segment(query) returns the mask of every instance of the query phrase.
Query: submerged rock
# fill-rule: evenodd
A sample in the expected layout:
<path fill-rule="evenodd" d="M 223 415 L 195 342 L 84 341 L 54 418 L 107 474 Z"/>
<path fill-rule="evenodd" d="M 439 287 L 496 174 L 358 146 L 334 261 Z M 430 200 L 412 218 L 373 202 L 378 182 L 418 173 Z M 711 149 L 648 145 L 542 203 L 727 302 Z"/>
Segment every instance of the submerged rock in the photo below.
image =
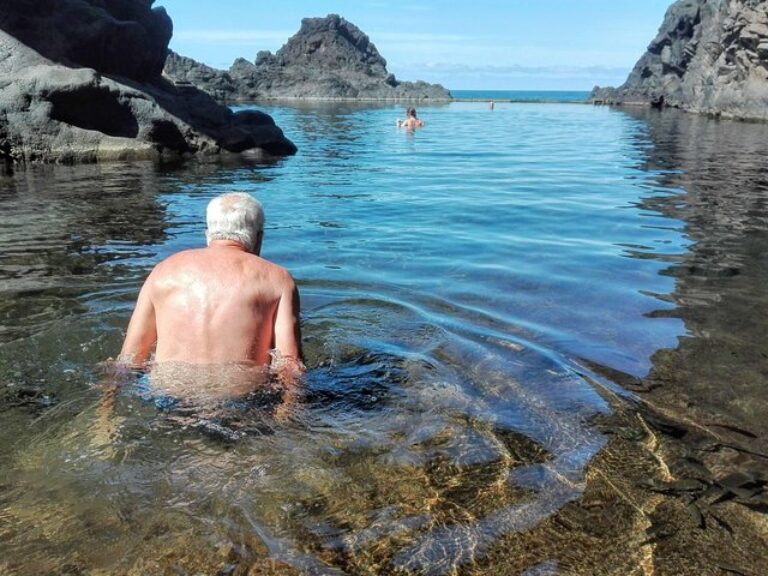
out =
<path fill-rule="evenodd" d="M 676 107 L 695 112 L 740 119 L 768 120 L 768 0 L 678 0 L 668 10 L 658 34 L 636 65 L 625 83 L 618 88 L 594 88 L 591 100 L 612 104 L 634 104 Z"/>
<path fill-rule="evenodd" d="M 68 162 L 205 155 L 251 150 L 278 155 L 293 154 L 297 150 L 268 116 L 262 115 L 258 123 L 248 114 L 237 114 L 218 104 L 207 94 L 191 86 L 176 86 L 161 76 L 172 31 L 172 22 L 163 8 L 150 8 L 154 0 L 6 0 L 0 13 L 0 160 L 16 163 L 33 162 Z"/>
<path fill-rule="evenodd" d="M 266 98 L 346 99 L 416 99 L 451 100 L 450 92 L 441 86 L 422 82 L 403 82 L 387 71 L 386 62 L 369 38 L 357 27 L 338 15 L 330 15 L 324 18 L 304 18 L 301 28 L 276 54 L 266 51 L 259 52 L 254 63 L 242 58 L 237 59 L 228 71 L 218 70 L 171 52 L 166 62 L 165 74 L 174 81 L 192 84 L 220 99 L 250 101 Z"/>

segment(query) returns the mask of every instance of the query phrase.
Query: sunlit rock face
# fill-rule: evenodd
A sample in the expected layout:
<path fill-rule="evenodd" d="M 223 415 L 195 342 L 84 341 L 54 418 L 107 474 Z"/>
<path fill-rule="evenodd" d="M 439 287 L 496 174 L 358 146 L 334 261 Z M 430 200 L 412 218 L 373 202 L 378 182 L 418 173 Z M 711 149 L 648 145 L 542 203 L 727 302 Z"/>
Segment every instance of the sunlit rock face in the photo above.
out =
<path fill-rule="evenodd" d="M 596 88 L 591 98 L 609 103 L 667 105 L 701 113 L 734 118 L 768 120 L 768 2 L 764 0 L 678 0 L 669 8 L 658 34 L 636 65 L 625 83 L 619 88 Z"/>
<path fill-rule="evenodd" d="M 422 82 L 403 82 L 387 71 L 387 63 L 367 36 L 358 27 L 337 15 L 330 15 L 324 18 L 304 18 L 299 31 L 275 54 L 267 51 L 259 52 L 254 62 L 241 58 L 237 59 L 228 71 L 217 70 L 171 52 L 166 63 L 165 74 L 176 81 L 188 82 L 221 99 L 250 100 L 265 98 L 363 99 L 384 100 L 391 99 L 450 100 L 450 92 L 441 86 Z"/>
<path fill-rule="evenodd" d="M 152 0 L 6 0 L 0 12 L 0 160 L 13 163 L 44 162 L 81 162 L 117 159 L 212 155 L 250 150 L 279 155 L 295 153 L 295 147 L 267 115 L 236 114 L 216 103 L 210 96 L 192 87 L 176 87 L 161 76 L 173 24 L 163 8 L 152 8 Z"/>

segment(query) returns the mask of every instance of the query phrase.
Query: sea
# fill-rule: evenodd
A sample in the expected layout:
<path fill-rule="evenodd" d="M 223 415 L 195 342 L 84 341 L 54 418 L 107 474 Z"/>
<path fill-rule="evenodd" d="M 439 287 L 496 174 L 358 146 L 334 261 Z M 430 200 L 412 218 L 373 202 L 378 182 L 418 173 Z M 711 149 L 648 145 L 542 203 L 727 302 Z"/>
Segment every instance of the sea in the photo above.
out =
<path fill-rule="evenodd" d="M 674 110 L 619 109 L 585 104 L 586 92 L 455 92 L 460 101 L 418 105 L 425 127 L 412 132 L 397 127 L 405 108 L 398 104 L 279 102 L 248 105 L 270 113 L 299 150 L 294 157 L 268 159 L 255 157 L 169 164 L 120 162 L 81 166 L 47 165 L 11 170 L 0 183 L 0 574 L 207 574 L 584 575 L 765 573 L 764 510 L 768 295 L 768 183 L 765 173 L 768 126 L 711 119 Z M 108 359 L 117 355 L 140 286 L 154 265 L 175 252 L 203 246 L 206 202 L 226 190 L 251 193 L 262 202 L 267 217 L 262 256 L 287 268 L 299 285 L 306 374 L 299 403 L 278 419 L 274 394 L 268 392 L 213 408 L 159 400 L 140 374 L 123 375 L 117 387 Z"/>

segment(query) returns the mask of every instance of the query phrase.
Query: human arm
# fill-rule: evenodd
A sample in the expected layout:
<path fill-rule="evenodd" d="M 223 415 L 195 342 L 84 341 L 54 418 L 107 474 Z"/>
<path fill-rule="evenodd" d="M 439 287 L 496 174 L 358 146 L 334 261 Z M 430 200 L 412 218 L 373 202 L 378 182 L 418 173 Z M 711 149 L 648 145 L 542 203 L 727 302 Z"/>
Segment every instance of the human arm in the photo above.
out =
<path fill-rule="evenodd" d="M 283 403 L 278 410 L 277 417 L 284 417 L 287 409 L 295 403 L 298 395 L 298 380 L 303 374 L 305 369 L 302 359 L 300 323 L 300 300 L 298 290 L 292 278 L 288 276 L 281 297 L 276 314 L 274 333 L 275 338 L 274 345 L 276 352 L 272 366 L 284 390 Z"/>
<path fill-rule="evenodd" d="M 116 414 L 115 409 L 120 390 L 125 385 L 132 381 L 134 373 L 130 368 L 110 358 L 99 365 L 101 375 L 96 387 L 100 395 L 91 429 L 93 446 L 98 449 L 98 455 L 102 458 L 111 458 L 114 454 L 114 446 L 119 439 L 122 424 L 125 418 Z"/>
<path fill-rule="evenodd" d="M 124 342 L 117 363 L 133 367 L 141 367 L 148 361 L 157 339 L 155 311 L 152 301 L 151 292 L 152 274 L 142 286 L 137 302 L 130 320 Z"/>
<path fill-rule="evenodd" d="M 300 299 L 298 289 L 288 273 L 277 308 L 274 329 L 274 346 L 277 352 L 277 357 L 285 364 L 289 364 L 303 373 L 300 325 Z"/>

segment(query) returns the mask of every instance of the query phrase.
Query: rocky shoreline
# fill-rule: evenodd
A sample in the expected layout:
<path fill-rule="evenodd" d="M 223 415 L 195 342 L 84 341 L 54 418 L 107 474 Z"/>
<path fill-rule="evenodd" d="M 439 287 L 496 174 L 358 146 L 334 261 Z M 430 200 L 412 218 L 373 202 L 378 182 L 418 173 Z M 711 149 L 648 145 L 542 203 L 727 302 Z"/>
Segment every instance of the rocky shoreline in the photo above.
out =
<path fill-rule="evenodd" d="M 691 112 L 742 120 L 768 120 L 768 2 L 761 0 L 678 0 L 668 10 L 658 34 L 636 65 L 625 83 L 617 88 L 595 88 L 590 99 L 593 103 L 680 108 Z"/>
<path fill-rule="evenodd" d="M 267 51 L 259 52 L 254 62 L 241 58 L 237 59 L 228 71 L 219 70 L 171 52 L 165 64 L 164 75 L 178 85 L 198 87 L 220 101 L 235 102 L 249 102 L 266 100 L 371 101 L 451 101 L 451 93 L 442 86 L 419 81 L 415 82 L 400 81 L 387 71 L 387 63 L 367 36 L 357 27 L 340 16 L 332 14 L 324 18 L 303 18 L 300 30 L 275 54 Z"/>
<path fill-rule="evenodd" d="M 162 76 L 173 24 L 163 8 L 152 8 L 152 0 L 9 0 L 0 13 L 0 161 L 13 165 L 34 162 L 70 163 L 125 159 L 171 159 L 193 157 L 211 157 L 246 152 L 262 155 L 291 155 L 297 149 L 268 115 L 255 111 L 233 112 L 197 88 L 176 86 Z"/>

